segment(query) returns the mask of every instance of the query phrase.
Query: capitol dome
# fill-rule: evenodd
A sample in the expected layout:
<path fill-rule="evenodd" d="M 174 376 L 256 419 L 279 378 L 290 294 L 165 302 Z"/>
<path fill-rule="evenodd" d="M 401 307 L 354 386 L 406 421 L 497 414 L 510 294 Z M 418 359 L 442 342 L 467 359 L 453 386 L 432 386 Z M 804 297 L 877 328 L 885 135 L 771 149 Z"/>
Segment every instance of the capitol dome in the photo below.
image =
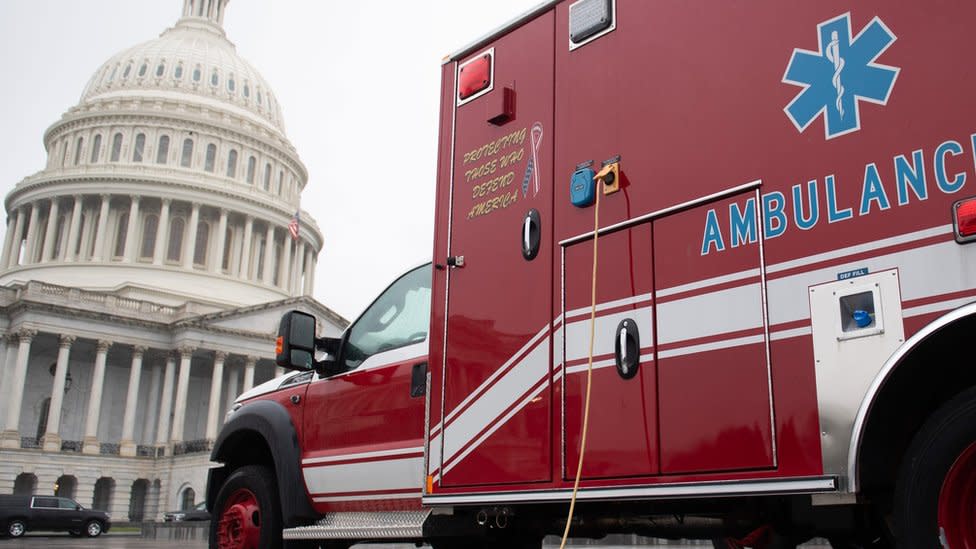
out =
<path fill-rule="evenodd" d="M 0 286 L 37 281 L 180 305 L 192 300 L 208 312 L 311 294 L 317 257 L 324 240 L 311 215 L 300 211 L 300 195 L 308 180 L 307 170 L 286 136 L 280 107 L 267 81 L 238 54 L 221 26 L 228 0 L 184 0 L 182 16 L 156 39 L 121 51 L 99 67 L 85 88 L 80 101 L 46 131 L 43 139 L 48 155 L 46 169 L 21 181 L 6 198 L 8 230 L 0 261 Z"/>

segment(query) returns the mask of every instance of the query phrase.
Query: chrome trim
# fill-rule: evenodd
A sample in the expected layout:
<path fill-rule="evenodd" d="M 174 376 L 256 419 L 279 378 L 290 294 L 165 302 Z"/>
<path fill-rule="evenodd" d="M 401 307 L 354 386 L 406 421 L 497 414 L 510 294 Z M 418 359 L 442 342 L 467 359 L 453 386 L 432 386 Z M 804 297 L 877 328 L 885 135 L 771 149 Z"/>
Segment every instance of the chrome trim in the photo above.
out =
<path fill-rule="evenodd" d="M 571 52 L 612 32 L 617 28 L 617 4 L 616 0 L 611 0 L 611 23 L 609 27 L 585 39 L 579 43 L 573 43 L 571 36 L 572 7 L 585 0 L 577 0 L 568 7 L 568 24 L 567 35 L 568 51 Z"/>
<path fill-rule="evenodd" d="M 897 351 L 890 356 L 874 379 L 861 403 L 853 425 L 852 434 L 849 446 L 847 468 L 849 488 L 850 492 L 858 492 L 859 485 L 858 457 L 866 418 L 870 413 L 876 396 L 883 386 L 894 369 L 906 355 L 932 334 L 944 327 L 965 317 L 976 314 L 976 303 L 970 303 L 946 314 L 933 321 L 917 332 L 899 347 Z"/>
<path fill-rule="evenodd" d="M 428 360 L 428 366 L 425 378 L 426 387 L 425 396 L 424 431 L 423 458 L 423 477 L 421 489 L 422 494 L 426 493 L 427 487 L 427 479 L 430 472 L 429 464 L 430 456 L 429 452 L 430 448 L 430 439 L 429 435 L 430 431 L 430 408 L 432 400 L 431 397 L 431 380 L 432 378 Z"/>
<path fill-rule="evenodd" d="M 761 300 L 765 349 L 767 368 L 767 386 L 768 390 L 773 466 L 774 468 L 778 467 L 778 459 L 777 434 L 773 390 L 772 386 L 770 333 L 765 251 L 764 244 L 765 236 L 762 215 L 762 206 L 761 195 L 757 187 L 755 193 L 757 237 L 760 257 Z"/>
<path fill-rule="evenodd" d="M 700 498 L 720 496 L 735 496 L 835 492 L 837 488 L 837 478 L 830 476 L 759 480 L 688 483 L 651 486 L 601 488 L 581 488 L 577 496 L 577 500 L 606 500 L 684 498 Z M 422 502 L 427 505 L 505 503 L 503 502 L 537 503 L 569 500 L 572 494 L 572 489 L 536 490 L 501 492 L 488 492 L 465 494 L 450 494 L 425 496 Z"/>
<path fill-rule="evenodd" d="M 679 204 L 665 208 L 605 227 L 599 230 L 600 235 L 628 228 L 659 217 L 682 210 L 687 209 L 741 193 L 745 191 L 754 189 L 758 190 L 762 185 L 762 179 L 751 182 Z M 594 230 L 560 241 L 560 246 L 568 246 L 594 237 Z M 757 204 L 757 212 L 761 205 Z"/>
<path fill-rule="evenodd" d="M 559 0 L 548 0 L 527 11 L 492 31 L 486 34 L 451 54 L 447 55 L 442 62 L 442 66 L 458 60 L 481 48 L 526 22 L 546 12 L 559 3 Z"/>
<path fill-rule="evenodd" d="M 431 513 L 430 509 L 418 511 L 349 512 L 328 513 L 314 525 L 283 529 L 282 538 L 286 540 L 345 539 L 418 539 L 423 537 L 423 525 Z"/>
<path fill-rule="evenodd" d="M 560 382 L 561 384 L 560 420 L 561 424 L 561 435 L 560 462 L 562 478 L 566 478 L 567 474 L 566 461 L 567 444 L 566 423 L 566 393 L 567 389 L 566 380 L 567 375 L 566 352 L 566 338 L 567 334 L 566 329 L 567 324 L 566 305 L 566 282 L 565 247 L 560 247 L 561 267 L 561 325 L 562 337 L 560 338 L 562 343 L 561 356 L 562 370 Z"/>

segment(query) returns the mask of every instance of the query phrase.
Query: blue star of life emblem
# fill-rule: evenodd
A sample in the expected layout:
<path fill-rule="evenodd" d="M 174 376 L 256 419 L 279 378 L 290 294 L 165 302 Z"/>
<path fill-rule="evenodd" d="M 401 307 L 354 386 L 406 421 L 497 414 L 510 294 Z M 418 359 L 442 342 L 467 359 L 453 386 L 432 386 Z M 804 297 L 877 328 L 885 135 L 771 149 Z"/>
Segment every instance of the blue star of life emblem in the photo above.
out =
<path fill-rule="evenodd" d="M 797 129 L 802 132 L 823 113 L 825 117 L 825 136 L 829 139 L 860 130 L 859 104 L 862 100 L 882 105 L 887 103 L 900 69 L 874 62 L 897 38 L 879 18 L 875 18 L 852 40 L 850 12 L 818 24 L 819 52 L 795 48 L 782 81 L 803 88 L 784 110 Z"/>

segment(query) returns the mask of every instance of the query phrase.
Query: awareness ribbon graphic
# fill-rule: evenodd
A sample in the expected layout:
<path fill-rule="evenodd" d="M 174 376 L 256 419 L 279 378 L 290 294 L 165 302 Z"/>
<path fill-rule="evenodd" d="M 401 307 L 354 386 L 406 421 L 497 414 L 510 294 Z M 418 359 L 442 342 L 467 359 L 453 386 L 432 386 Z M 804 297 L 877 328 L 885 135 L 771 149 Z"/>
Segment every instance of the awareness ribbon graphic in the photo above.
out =
<path fill-rule="evenodd" d="M 534 191 L 533 196 L 537 195 L 540 190 L 540 186 L 538 169 L 538 151 L 541 144 L 544 132 L 541 122 L 535 122 L 530 130 L 531 152 L 532 156 L 528 161 L 522 184 L 523 196 L 527 195 L 530 179 L 534 179 Z"/>

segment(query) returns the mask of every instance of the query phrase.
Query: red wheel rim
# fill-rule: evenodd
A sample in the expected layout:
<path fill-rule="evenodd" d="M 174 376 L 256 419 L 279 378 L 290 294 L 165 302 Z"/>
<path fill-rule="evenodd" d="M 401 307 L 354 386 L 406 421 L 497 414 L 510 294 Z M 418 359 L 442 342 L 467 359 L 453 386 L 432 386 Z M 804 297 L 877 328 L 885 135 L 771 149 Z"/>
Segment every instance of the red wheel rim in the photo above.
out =
<path fill-rule="evenodd" d="M 938 514 L 939 535 L 943 546 L 955 549 L 976 549 L 976 442 L 974 442 L 957 458 L 945 478 L 940 492 Z"/>
<path fill-rule="evenodd" d="M 248 489 L 239 489 L 228 498 L 219 517 L 217 533 L 217 541 L 219 549 L 258 549 L 260 540 L 261 511 L 256 496 Z"/>

